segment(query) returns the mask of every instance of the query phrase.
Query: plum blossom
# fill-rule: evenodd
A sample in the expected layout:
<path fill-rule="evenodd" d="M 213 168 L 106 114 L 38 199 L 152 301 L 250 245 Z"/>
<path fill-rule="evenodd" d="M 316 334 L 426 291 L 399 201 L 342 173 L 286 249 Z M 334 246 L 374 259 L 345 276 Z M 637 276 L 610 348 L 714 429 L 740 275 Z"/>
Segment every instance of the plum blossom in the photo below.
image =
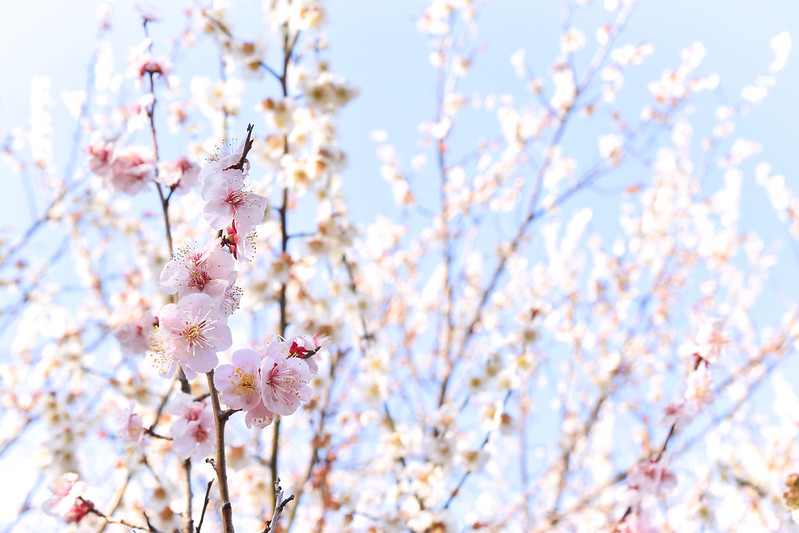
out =
<path fill-rule="evenodd" d="M 215 229 L 223 229 L 229 226 L 235 220 L 241 227 L 251 228 L 261 222 L 267 206 L 267 199 L 246 189 L 244 183 L 245 174 L 239 169 L 229 169 L 205 177 L 201 195 L 206 204 L 204 210 L 204 215 L 209 224 Z M 247 233 L 249 229 L 245 232 L 242 228 L 242 233 Z"/>
<path fill-rule="evenodd" d="M 206 294 L 190 294 L 180 299 L 178 304 L 169 304 L 163 307 L 159 315 L 159 325 L 152 336 L 150 347 L 162 375 L 169 378 L 174 374 L 179 364 L 190 380 L 198 373 L 206 373 L 213 369 L 218 363 L 216 352 L 228 349 L 232 343 L 231 332 L 224 318 L 220 317 L 221 313 L 217 310 L 214 300 Z"/>
<path fill-rule="evenodd" d="M 226 229 L 226 234 L 223 243 L 227 245 L 232 256 L 240 263 L 250 262 L 255 254 L 255 231 L 248 228 L 243 229 L 244 233 L 240 232 L 240 226 L 234 219 Z"/>
<path fill-rule="evenodd" d="M 127 76 L 138 80 L 148 74 L 155 75 L 159 75 L 166 80 L 172 70 L 172 64 L 167 58 L 163 57 L 154 58 L 151 51 L 152 47 L 152 39 L 146 38 L 133 50 L 129 60 L 127 72 Z"/>
<path fill-rule="evenodd" d="M 687 379 L 686 389 L 684 396 L 687 405 L 692 408 L 695 412 L 699 412 L 712 401 L 714 395 L 712 388 L 712 384 L 707 364 L 699 364 Z"/>
<path fill-rule="evenodd" d="M 666 406 L 663 413 L 663 425 L 668 427 L 675 425 L 679 427 L 683 426 L 690 421 L 692 415 L 690 411 L 685 405 L 684 401 L 677 401 L 679 402 L 674 402 Z"/>
<path fill-rule="evenodd" d="M 168 294 L 177 294 L 181 297 L 188 294 L 199 293 L 207 294 L 216 301 L 225 297 L 227 291 L 237 279 L 237 273 L 234 268 L 234 260 L 232 256 L 221 248 L 219 240 L 214 240 L 201 250 L 187 246 L 179 251 L 163 268 L 159 282 L 161 289 Z"/>
<path fill-rule="evenodd" d="M 698 332 L 696 342 L 699 347 L 698 350 L 699 356 L 705 361 L 711 364 L 717 363 L 723 347 L 730 341 L 724 334 L 724 323 L 722 319 L 713 319 L 702 326 Z"/>
<path fill-rule="evenodd" d="M 659 533 L 659 529 L 651 525 L 649 520 L 647 514 L 638 509 L 625 518 L 623 522 L 619 524 L 616 530 L 619 533 Z"/>
<path fill-rule="evenodd" d="M 127 356 L 133 356 L 142 354 L 146 352 L 149 346 L 149 337 L 153 332 L 156 322 L 152 314 L 148 312 L 137 321 L 124 324 L 116 329 L 113 334 L 119 343 L 123 354 Z"/>
<path fill-rule="evenodd" d="M 310 399 L 312 391 L 307 384 L 313 378 L 313 374 L 306 362 L 296 357 L 281 358 L 283 345 L 288 343 L 283 342 L 270 344 L 261 362 L 261 398 L 265 407 L 269 410 L 285 416 L 293 414 L 301 403 Z"/>
<path fill-rule="evenodd" d="M 230 408 L 249 410 L 255 408 L 260 401 L 260 369 L 261 357 L 253 350 L 243 349 L 233 353 L 231 365 L 223 364 L 216 369 L 214 375 L 214 386 L 221 394 L 221 398 Z"/>
<path fill-rule="evenodd" d="M 232 364 L 221 365 L 216 369 L 214 377 L 214 386 L 220 392 L 222 401 L 234 409 L 242 409 L 246 411 L 245 420 L 247 427 L 266 427 L 273 421 L 275 413 L 286 416 L 292 414 L 302 402 L 310 399 L 311 389 L 307 384 L 317 372 L 317 364 L 311 357 L 318 352 L 321 346 L 321 338 L 296 337 L 292 340 L 270 342 L 261 354 L 249 349 L 238 350 L 233 355 Z"/>
<path fill-rule="evenodd" d="M 111 182 L 116 189 L 128 195 L 134 195 L 146 189 L 152 175 L 152 171 L 155 165 L 153 161 L 144 155 L 140 149 L 133 148 L 129 148 L 121 151 L 116 151 L 111 162 Z"/>
<path fill-rule="evenodd" d="M 200 460 L 210 455 L 214 449 L 215 429 L 213 415 L 208 407 L 201 402 L 192 401 L 189 394 L 181 393 L 175 400 L 168 410 L 169 413 L 178 416 L 173 422 L 170 429 L 173 449 L 178 456 L 184 459 L 190 458 Z"/>
<path fill-rule="evenodd" d="M 667 492 L 676 487 L 676 476 L 669 470 L 667 466 L 658 461 L 650 461 L 638 465 L 628 476 L 628 487 L 632 490 L 637 491 L 640 497 L 651 496 L 656 496 L 663 492 Z"/>
<path fill-rule="evenodd" d="M 218 305 L 219 310 L 227 317 L 231 316 L 239 308 L 243 292 L 240 287 L 231 285 L 226 291 L 222 298 L 219 300 Z"/>
<path fill-rule="evenodd" d="M 248 428 L 252 428 L 254 426 L 262 429 L 271 424 L 274 418 L 274 412 L 269 411 L 264 405 L 260 398 L 258 404 L 253 408 L 246 411 L 245 418 L 245 423 Z"/>
<path fill-rule="evenodd" d="M 295 337 L 289 340 L 289 357 L 297 357 L 305 361 L 311 371 L 315 375 L 318 371 L 318 367 L 316 361 L 312 356 L 319 352 L 321 348 L 323 340 L 318 334 L 311 338 L 302 336 Z"/>
<path fill-rule="evenodd" d="M 234 151 L 229 145 L 224 145 L 215 153 L 209 157 L 209 161 L 202 167 L 198 176 L 199 182 L 204 183 L 210 177 L 237 166 L 241 162 L 241 170 L 245 176 L 248 174 L 250 166 L 249 162 L 246 158 L 242 162 L 242 157 L 245 143 L 241 143 Z"/>
<path fill-rule="evenodd" d="M 90 145 L 86 150 L 89 156 L 88 160 L 89 170 L 101 177 L 110 178 L 112 170 L 111 164 L 114 153 L 114 144 L 111 142 L 106 142 L 102 137 L 99 132 L 95 132 L 92 136 Z"/>
<path fill-rule="evenodd" d="M 158 180 L 161 184 L 174 189 L 177 194 L 187 194 L 191 188 L 199 186 L 199 174 L 200 170 L 199 166 L 191 162 L 186 157 L 182 157 L 175 160 L 161 163 L 158 166 L 159 173 Z"/>
<path fill-rule="evenodd" d="M 141 416 L 136 413 L 132 405 L 131 405 L 124 419 L 121 427 L 118 432 L 119 436 L 123 438 L 128 443 L 134 445 L 141 443 L 144 438 L 145 430 Z"/>
<path fill-rule="evenodd" d="M 43 503 L 43 510 L 47 513 L 61 518 L 67 522 L 77 523 L 81 521 L 83 517 L 94 509 L 94 504 L 90 501 L 82 498 L 82 494 L 85 488 L 85 482 L 78 481 L 79 477 L 76 473 L 71 472 L 63 475 L 51 489 L 54 496 Z"/>

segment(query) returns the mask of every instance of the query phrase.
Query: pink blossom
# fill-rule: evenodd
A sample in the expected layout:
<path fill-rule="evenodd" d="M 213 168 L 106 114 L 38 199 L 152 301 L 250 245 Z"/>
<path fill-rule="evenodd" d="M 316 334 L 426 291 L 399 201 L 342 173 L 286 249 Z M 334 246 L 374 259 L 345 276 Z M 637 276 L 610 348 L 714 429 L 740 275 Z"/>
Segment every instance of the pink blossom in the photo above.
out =
<path fill-rule="evenodd" d="M 115 153 L 111 166 L 111 181 L 115 188 L 126 194 L 134 195 L 146 189 L 150 180 L 154 166 L 154 162 L 144 156 L 136 149 L 127 149 Z"/>
<path fill-rule="evenodd" d="M 628 475 L 628 484 L 629 488 L 636 491 L 642 496 L 656 496 L 665 491 L 669 491 L 676 487 L 676 477 L 663 463 L 656 461 L 650 461 L 639 465 Z"/>
<path fill-rule="evenodd" d="M 679 426 L 683 426 L 689 422 L 692 416 L 689 410 L 683 401 L 670 403 L 664 410 L 663 417 L 663 425 L 669 427 L 673 425 Z"/>
<path fill-rule="evenodd" d="M 166 377 L 174 375 L 178 364 L 190 380 L 198 373 L 210 372 L 218 363 L 216 352 L 228 349 L 232 345 L 231 332 L 225 320 L 220 317 L 212 298 L 204 294 L 189 294 L 179 300 L 179 304 L 169 304 L 163 307 L 159 315 L 159 326 L 154 333 L 150 347 L 154 354 L 156 363 L 160 366 L 160 372 Z"/>
<path fill-rule="evenodd" d="M 240 231 L 246 234 L 253 227 L 262 221 L 267 205 L 267 199 L 244 188 L 244 174 L 241 170 L 229 169 L 206 176 L 202 189 L 202 197 L 205 202 L 204 215 L 209 224 L 215 229 L 225 229 L 235 220 L 240 227 Z"/>
<path fill-rule="evenodd" d="M 133 51 L 129 61 L 127 75 L 132 78 L 140 78 L 150 74 L 157 74 L 165 79 L 170 73 L 172 69 L 171 63 L 168 59 L 161 57 L 154 59 L 151 52 L 152 42 L 150 39 L 144 39 Z"/>
<path fill-rule="evenodd" d="M 245 423 L 248 428 L 257 427 L 261 429 L 271 424 L 274 418 L 274 413 L 270 411 L 264 406 L 263 402 L 260 399 L 256 406 L 246 411 L 245 418 Z"/>
<path fill-rule="evenodd" d="M 124 324 L 116 329 L 113 334 L 119 343 L 123 354 L 127 356 L 133 356 L 145 353 L 149 347 L 149 338 L 154 329 L 156 322 L 152 314 L 147 311 L 143 317 L 134 322 Z"/>
<path fill-rule="evenodd" d="M 68 522 L 78 523 L 87 514 L 95 507 L 92 502 L 81 497 L 86 484 L 79 480 L 78 474 L 74 473 L 66 473 L 50 488 L 54 496 L 43 503 L 43 510 L 47 513 L 59 517 Z"/>
<path fill-rule="evenodd" d="M 92 135 L 91 143 L 87 150 L 89 157 L 89 170 L 101 177 L 110 178 L 112 170 L 111 163 L 113 159 L 114 151 L 114 144 L 110 142 L 105 142 L 98 132 Z"/>
<path fill-rule="evenodd" d="M 138 444 L 143 440 L 145 434 L 145 430 L 142 419 L 134 410 L 132 405 L 129 410 L 126 418 L 119 432 L 119 434 L 127 443 Z"/>
<path fill-rule="evenodd" d="M 241 263 L 250 262 L 255 254 L 255 233 L 254 229 L 250 230 L 244 228 L 245 233 L 241 233 L 242 229 L 234 220 L 226 229 L 226 235 L 223 242 L 227 244 L 232 256 Z"/>
<path fill-rule="evenodd" d="M 709 370 L 707 364 L 699 364 L 687 378 L 686 389 L 684 396 L 687 405 L 691 407 L 695 412 L 699 412 L 713 400 L 713 395 L 712 384 Z"/>
<path fill-rule="evenodd" d="M 306 362 L 298 358 L 284 356 L 288 350 L 287 342 L 270 343 L 261 363 L 261 398 L 266 409 L 286 416 L 291 414 L 299 407 L 300 403 L 309 400 L 312 392 L 307 384 L 314 376 Z"/>
<path fill-rule="evenodd" d="M 205 406 L 201 402 L 193 401 L 188 394 L 182 393 L 174 401 L 168 412 L 178 417 L 173 421 L 170 431 L 173 449 L 178 456 L 184 459 L 190 458 L 200 460 L 210 455 L 214 449 L 215 432 L 214 419 L 209 407 Z"/>
<path fill-rule="evenodd" d="M 243 292 L 240 287 L 231 285 L 226 291 L 223 297 L 218 301 L 218 307 L 226 317 L 230 316 L 239 308 L 241 299 Z"/>
<path fill-rule="evenodd" d="M 221 394 L 222 401 L 232 408 L 248 410 L 255 408 L 260 402 L 260 369 L 261 357 L 253 350 L 243 349 L 233 353 L 231 365 L 223 364 L 216 369 L 214 375 L 214 386 Z"/>
<path fill-rule="evenodd" d="M 318 366 L 313 356 L 318 353 L 321 348 L 323 339 L 320 336 L 316 335 L 312 337 L 297 336 L 289 340 L 289 356 L 301 359 L 308 365 L 310 371 L 315 375 L 318 373 Z"/>
<path fill-rule="evenodd" d="M 219 240 L 214 240 L 204 250 L 188 247 L 183 248 L 163 268 L 159 282 L 160 288 L 167 294 L 177 294 L 181 297 L 188 294 L 203 293 L 211 297 L 216 301 L 224 297 L 228 289 L 236 280 L 237 274 L 232 256 L 223 250 L 220 246 Z"/>
<path fill-rule="evenodd" d="M 158 166 L 159 173 L 158 180 L 161 184 L 174 189 L 177 194 L 187 194 L 191 188 L 199 186 L 199 180 L 198 178 L 200 170 L 199 166 L 191 162 L 184 156 L 175 160 L 161 163 Z"/>
<path fill-rule="evenodd" d="M 659 530 L 655 527 L 651 525 L 645 513 L 639 509 L 629 515 L 620 523 L 616 529 L 617 533 L 659 533 Z"/>
<path fill-rule="evenodd" d="M 718 361 L 722 350 L 729 340 L 724 334 L 724 324 L 723 320 L 717 318 L 705 323 L 698 332 L 696 341 L 699 348 L 699 354 L 701 358 L 709 363 L 714 364 Z"/>
<path fill-rule="evenodd" d="M 209 160 L 207 164 L 202 167 L 198 178 L 201 183 L 205 182 L 209 176 L 217 174 L 237 165 L 240 161 L 243 153 L 244 143 L 242 142 L 234 151 L 231 147 L 226 145 L 222 147 L 220 151 L 212 156 Z M 249 161 L 245 159 L 242 166 L 242 170 L 245 176 L 248 174 L 250 166 Z"/>

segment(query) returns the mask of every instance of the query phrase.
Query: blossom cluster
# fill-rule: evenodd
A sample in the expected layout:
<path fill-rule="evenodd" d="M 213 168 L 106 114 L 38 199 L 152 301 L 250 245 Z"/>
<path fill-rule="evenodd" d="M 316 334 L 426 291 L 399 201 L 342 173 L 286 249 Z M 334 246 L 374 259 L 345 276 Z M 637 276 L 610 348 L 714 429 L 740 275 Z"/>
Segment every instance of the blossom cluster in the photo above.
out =
<path fill-rule="evenodd" d="M 317 366 L 312 356 L 321 348 L 315 339 L 297 337 L 287 341 L 275 341 L 268 343 L 261 353 L 248 349 L 237 350 L 232 357 L 232 364 L 223 364 L 218 367 L 214 375 L 214 386 L 220 391 L 222 400 L 231 408 L 246 411 L 245 422 L 248 427 L 265 427 L 273 421 L 275 414 L 286 416 L 293 414 L 301 403 L 309 400 L 312 392 L 308 384 L 317 372 Z"/>
<path fill-rule="evenodd" d="M 235 285 L 238 275 L 236 261 L 247 262 L 255 252 L 246 244 L 253 239 L 246 237 L 255 231 L 255 226 L 262 221 L 267 204 L 266 199 L 245 188 L 245 180 L 249 167 L 244 146 L 240 152 L 219 157 L 205 166 L 198 175 L 202 185 L 205 220 L 223 236 L 213 240 L 203 248 L 188 246 L 179 251 L 164 267 L 158 283 L 164 293 L 177 295 L 177 303 L 166 304 L 157 315 L 158 324 L 150 336 L 149 347 L 162 375 L 172 377 L 179 367 L 189 379 L 212 370 L 218 365 L 217 353 L 232 347 L 232 336 L 226 320 L 238 307 L 242 291 Z"/>

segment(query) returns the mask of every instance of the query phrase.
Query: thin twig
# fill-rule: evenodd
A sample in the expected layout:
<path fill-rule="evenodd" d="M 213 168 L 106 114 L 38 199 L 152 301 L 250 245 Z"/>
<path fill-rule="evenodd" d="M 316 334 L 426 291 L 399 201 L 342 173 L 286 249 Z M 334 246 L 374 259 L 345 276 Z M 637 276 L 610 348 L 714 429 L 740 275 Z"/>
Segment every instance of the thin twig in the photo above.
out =
<path fill-rule="evenodd" d="M 294 499 L 294 495 L 290 495 L 284 499 L 283 496 L 283 491 L 280 485 L 280 481 L 278 476 L 274 484 L 275 502 L 275 508 L 271 519 L 266 521 L 265 527 L 261 533 L 269 533 L 273 531 L 275 527 L 279 522 L 280 516 L 287 504 Z"/>
<path fill-rule="evenodd" d="M 196 533 L 200 533 L 207 507 L 209 502 L 210 496 L 210 492 L 213 482 L 213 478 L 208 481 L 203 505 L 200 518 L 196 529 Z"/>

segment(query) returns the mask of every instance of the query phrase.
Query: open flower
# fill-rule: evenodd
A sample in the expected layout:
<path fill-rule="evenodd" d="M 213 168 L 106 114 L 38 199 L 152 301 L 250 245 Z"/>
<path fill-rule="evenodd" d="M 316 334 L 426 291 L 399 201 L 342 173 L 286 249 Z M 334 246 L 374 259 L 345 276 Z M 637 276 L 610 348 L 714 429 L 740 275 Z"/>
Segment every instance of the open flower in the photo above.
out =
<path fill-rule="evenodd" d="M 266 408 L 260 398 L 259 401 L 255 407 L 246 411 L 245 418 L 245 423 L 248 428 L 252 428 L 254 426 L 262 429 L 271 424 L 274 418 L 274 413 Z"/>
<path fill-rule="evenodd" d="M 229 287 L 235 283 L 237 276 L 233 257 L 221 248 L 219 240 L 214 240 L 202 250 L 190 247 L 183 248 L 164 267 L 160 275 L 159 285 L 166 294 L 177 294 L 181 297 L 188 294 L 197 293 L 203 293 L 209 295 L 216 301 L 224 298 Z"/>
<path fill-rule="evenodd" d="M 153 160 L 144 155 L 144 150 L 135 148 L 128 148 L 123 150 L 116 150 L 111 162 L 110 173 L 111 181 L 114 187 L 118 190 L 129 195 L 134 195 L 147 189 L 155 165 Z"/>
<path fill-rule="evenodd" d="M 642 496 L 658 496 L 663 492 L 667 492 L 673 489 L 677 485 L 676 476 L 662 462 L 656 461 L 649 461 L 638 465 L 630 474 L 627 479 L 629 488 L 636 491 Z"/>
<path fill-rule="evenodd" d="M 202 189 L 202 197 L 205 202 L 204 215 L 209 224 L 215 229 L 225 229 L 235 220 L 242 229 L 240 231 L 245 234 L 253 227 L 262 221 L 267 205 L 267 199 L 246 189 L 244 185 L 245 174 L 240 170 L 234 169 L 228 169 L 206 176 Z"/>
<path fill-rule="evenodd" d="M 232 408 L 248 410 L 255 408 L 260 403 L 260 386 L 259 379 L 261 358 L 255 351 L 243 349 L 233 353 L 231 365 L 223 364 L 216 369 L 214 375 L 214 386 L 221 394 L 222 401 Z"/>
<path fill-rule="evenodd" d="M 132 356 L 143 354 L 147 351 L 149 344 L 149 338 L 155 326 L 154 318 L 151 313 L 147 312 L 137 321 L 124 324 L 116 329 L 113 334 L 120 344 L 123 355 Z"/>
<path fill-rule="evenodd" d="M 213 369 L 218 363 L 216 352 L 228 349 L 232 343 L 231 332 L 221 312 L 217 311 L 214 300 L 206 294 L 189 294 L 180 300 L 178 304 L 169 304 L 163 307 L 159 315 L 159 325 L 156 329 L 151 340 L 150 348 L 154 353 L 156 362 L 160 367 L 160 372 L 167 377 L 174 375 L 178 364 L 190 380 L 198 373 L 206 373 Z"/>
<path fill-rule="evenodd" d="M 224 242 L 228 247 L 232 256 L 240 263 L 250 262 L 254 256 L 255 252 L 255 231 L 251 228 L 241 228 L 234 219 L 226 230 L 226 234 L 224 238 Z"/>
<path fill-rule="evenodd" d="M 198 175 L 200 170 L 199 166 L 191 162 L 185 157 L 181 157 L 175 160 L 159 163 L 158 167 L 159 171 L 158 181 L 163 185 L 174 189 L 177 194 L 185 194 L 189 192 L 191 188 L 199 185 Z"/>
<path fill-rule="evenodd" d="M 270 343 L 261 362 L 261 398 L 265 407 L 269 410 L 285 416 L 293 414 L 301 403 L 309 400 L 312 392 L 307 383 L 313 378 L 313 374 L 305 361 L 296 357 L 282 357 L 289 349 L 286 342 Z"/>
<path fill-rule="evenodd" d="M 208 407 L 201 402 L 193 401 L 188 394 L 182 393 L 173 402 L 168 412 L 178 417 L 173 422 L 170 429 L 173 449 L 178 456 L 184 459 L 192 458 L 196 460 L 200 460 L 210 455 L 214 449 L 215 430 L 213 415 Z"/>
<path fill-rule="evenodd" d="M 59 517 L 68 522 L 78 523 L 87 514 L 95 507 L 91 501 L 82 498 L 82 494 L 85 488 L 85 483 L 79 480 L 78 474 L 74 473 L 66 473 L 50 488 L 54 496 L 43 503 L 43 510 L 47 513 Z"/>
<path fill-rule="evenodd" d="M 725 334 L 724 329 L 724 320 L 716 318 L 706 323 L 698 330 L 696 342 L 699 348 L 698 352 L 701 358 L 711 364 L 716 364 L 724 347 L 730 342 Z"/>

